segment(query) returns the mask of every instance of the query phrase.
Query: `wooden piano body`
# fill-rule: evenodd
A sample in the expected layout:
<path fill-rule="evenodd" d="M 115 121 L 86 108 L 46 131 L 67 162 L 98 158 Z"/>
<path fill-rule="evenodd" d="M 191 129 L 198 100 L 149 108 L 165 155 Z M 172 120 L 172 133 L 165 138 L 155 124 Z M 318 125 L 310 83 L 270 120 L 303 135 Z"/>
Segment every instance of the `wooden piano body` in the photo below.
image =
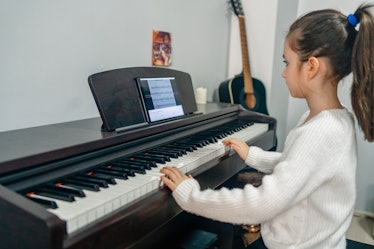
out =
<path fill-rule="evenodd" d="M 218 234 L 219 248 L 230 248 L 231 244 L 230 233 L 232 232 L 230 224 L 224 224 L 188 214 L 181 210 L 173 199 L 169 190 L 165 188 L 155 190 L 71 233 L 66 232 L 65 222 L 42 206 L 26 198 L 24 194 L 27 190 L 65 176 L 79 173 L 101 163 L 176 140 L 203 130 L 208 130 L 234 120 L 247 120 L 260 123 L 269 123 L 269 130 L 248 140 L 249 144 L 259 146 L 269 151 L 275 146 L 276 128 L 276 120 L 270 117 L 244 110 L 238 106 L 219 103 L 208 103 L 198 106 L 201 114 L 152 126 L 148 126 L 120 132 L 104 132 L 100 129 L 102 119 L 94 118 L 0 133 L 0 234 L 1 248 L 76 248 L 162 248 L 164 241 L 176 241 L 191 229 L 201 228 Z M 233 151 L 207 162 L 190 172 L 201 184 L 202 188 L 216 188 L 221 186 L 245 167 L 244 163 Z"/>

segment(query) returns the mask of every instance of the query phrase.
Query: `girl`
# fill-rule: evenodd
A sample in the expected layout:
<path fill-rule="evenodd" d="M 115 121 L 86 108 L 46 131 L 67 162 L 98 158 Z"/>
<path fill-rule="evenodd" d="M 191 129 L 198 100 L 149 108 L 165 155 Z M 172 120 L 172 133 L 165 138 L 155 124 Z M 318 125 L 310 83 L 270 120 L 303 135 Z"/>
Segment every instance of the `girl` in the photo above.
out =
<path fill-rule="evenodd" d="M 266 151 L 254 146 L 250 147 L 244 142 L 236 139 L 226 139 L 222 143 L 234 149 L 246 164 L 266 174 L 263 178 L 262 185 L 256 188 L 249 184 L 242 189 L 201 190 L 197 181 L 173 167 L 165 167 L 160 171 L 165 175 L 160 178 L 173 192 L 173 196 L 182 209 L 192 213 L 216 220 L 237 224 L 261 224 L 261 239 L 255 244 L 260 244 L 260 248 L 278 249 L 289 248 L 346 249 L 345 234 L 350 224 L 355 200 L 355 175 L 357 156 L 354 117 L 339 101 L 337 92 L 338 82 L 352 71 L 353 75 L 353 83 L 351 92 L 352 106 L 360 127 L 368 141 L 374 141 L 374 43 L 374 19 L 369 10 L 373 5 L 361 5 L 354 14 L 346 16 L 335 10 L 330 9 L 311 12 L 301 17 L 292 24 L 285 39 L 283 56 L 286 64 L 283 74 L 292 97 L 305 99 L 309 109 L 300 119 L 297 126 L 288 134 L 283 153 Z"/>

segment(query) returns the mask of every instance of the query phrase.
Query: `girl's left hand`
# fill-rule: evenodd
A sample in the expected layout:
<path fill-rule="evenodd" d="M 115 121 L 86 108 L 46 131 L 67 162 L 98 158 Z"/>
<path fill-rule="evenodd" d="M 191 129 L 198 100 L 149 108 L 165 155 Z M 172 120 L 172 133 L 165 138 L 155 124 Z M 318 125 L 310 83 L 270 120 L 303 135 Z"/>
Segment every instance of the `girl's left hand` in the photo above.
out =
<path fill-rule="evenodd" d="M 171 191 L 174 191 L 181 182 L 192 177 L 193 176 L 189 175 L 188 176 L 181 172 L 178 168 L 166 166 L 159 171 L 164 174 L 161 178 L 161 179 L 167 187 L 168 186 Z"/>

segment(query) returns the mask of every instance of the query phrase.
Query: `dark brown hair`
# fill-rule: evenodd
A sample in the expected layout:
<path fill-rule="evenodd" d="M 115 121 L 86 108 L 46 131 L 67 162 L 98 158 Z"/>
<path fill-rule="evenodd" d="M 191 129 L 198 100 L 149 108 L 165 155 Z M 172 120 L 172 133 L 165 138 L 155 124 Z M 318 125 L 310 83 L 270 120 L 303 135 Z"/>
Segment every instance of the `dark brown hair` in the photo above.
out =
<path fill-rule="evenodd" d="M 322 56 L 329 59 L 332 71 L 331 77 L 338 81 L 352 72 L 353 76 L 353 82 L 351 92 L 351 101 L 353 110 L 366 140 L 374 142 L 374 17 L 368 10 L 374 6 L 374 4 L 361 4 L 353 14 L 353 18 L 359 22 L 359 26 L 355 28 L 354 23 L 350 23 L 345 15 L 336 10 L 330 9 L 320 10 L 311 12 L 297 19 L 290 27 L 287 37 L 290 43 L 291 49 L 297 53 L 301 61 L 305 61 L 312 56 Z"/>

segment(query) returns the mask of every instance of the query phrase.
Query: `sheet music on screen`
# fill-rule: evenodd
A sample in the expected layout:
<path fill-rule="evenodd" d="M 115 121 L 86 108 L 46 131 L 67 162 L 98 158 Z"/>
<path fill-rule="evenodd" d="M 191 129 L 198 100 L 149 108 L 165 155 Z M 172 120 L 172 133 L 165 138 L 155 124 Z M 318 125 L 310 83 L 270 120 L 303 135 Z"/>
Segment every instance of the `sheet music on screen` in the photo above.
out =
<path fill-rule="evenodd" d="M 184 112 L 182 103 L 182 99 L 175 81 L 175 77 L 159 77 L 157 78 L 138 78 L 137 81 L 144 107 L 145 113 L 147 116 L 149 122 L 155 122 L 177 117 L 184 115 Z"/>

